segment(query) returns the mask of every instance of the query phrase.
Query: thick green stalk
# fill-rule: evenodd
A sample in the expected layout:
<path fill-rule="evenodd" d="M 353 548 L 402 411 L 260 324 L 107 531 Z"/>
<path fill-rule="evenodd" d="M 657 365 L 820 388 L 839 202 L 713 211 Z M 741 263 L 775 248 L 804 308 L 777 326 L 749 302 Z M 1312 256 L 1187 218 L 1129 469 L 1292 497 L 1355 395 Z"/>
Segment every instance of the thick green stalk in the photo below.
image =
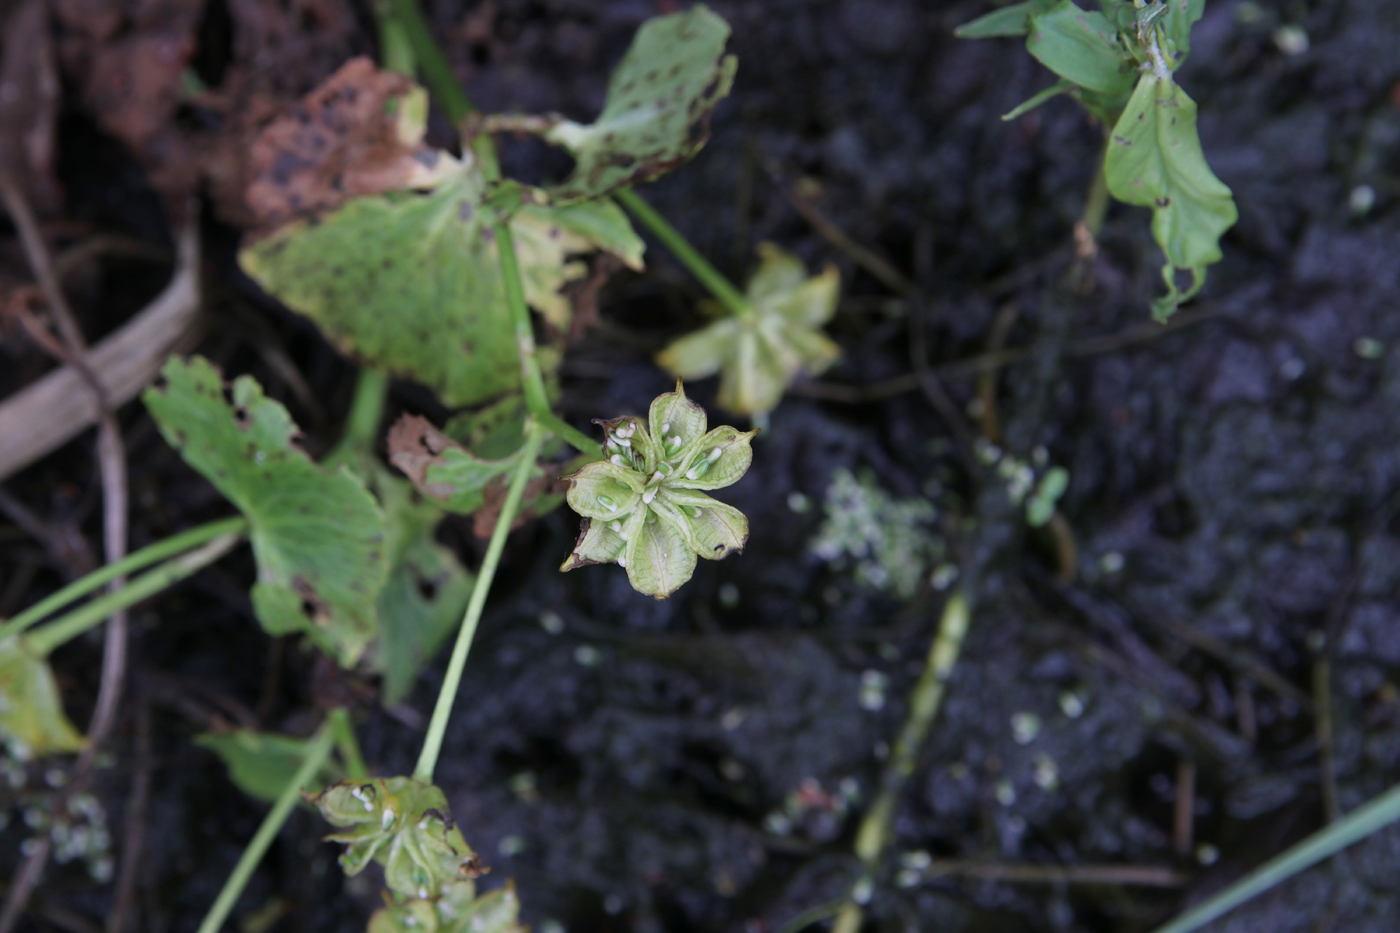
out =
<path fill-rule="evenodd" d="M 426 21 L 415 0 L 391 0 L 393 13 L 407 37 L 417 64 L 428 86 L 436 97 L 449 122 L 460 127 L 476 108 L 459 84 L 449 62 L 436 42 Z M 485 177 L 489 181 L 500 177 L 499 163 L 491 138 L 485 134 L 468 134 L 472 151 L 479 160 Z"/>
<path fill-rule="evenodd" d="M 121 589 L 94 600 L 48 624 L 28 637 L 29 647 L 38 655 L 45 656 L 61 645 L 104 621 L 114 612 L 128 607 L 166 589 L 220 558 L 235 546 L 243 537 L 242 530 L 223 535 L 192 551 L 182 555 L 131 581 Z"/>
<path fill-rule="evenodd" d="M 414 779 L 430 784 L 471 645 L 508 536 L 516 515 L 546 432 L 538 423 L 531 421 L 526 423 L 526 438 L 520 462 L 515 471 L 474 586 L 436 703 L 421 753 L 413 774 Z"/>
<path fill-rule="evenodd" d="M 1153 933 L 1192 933 L 1229 911 L 1291 877 L 1400 819 L 1400 784 L 1291 847 L 1283 853 L 1191 910 L 1158 929 Z"/>
<path fill-rule="evenodd" d="M 139 550 L 116 562 L 98 569 L 69 584 L 0 625 L 0 640 L 19 634 L 57 610 L 113 580 L 224 535 L 241 533 L 247 529 L 247 520 L 241 517 L 233 517 L 208 523 L 164 539 Z"/>
<path fill-rule="evenodd" d="M 616 192 L 614 197 L 660 240 L 676 257 L 726 308 L 734 316 L 744 318 L 752 316 L 754 312 L 751 304 L 737 288 L 690 244 L 688 240 L 659 213 L 631 189 L 624 188 Z"/>
<path fill-rule="evenodd" d="M 555 433 L 583 453 L 596 454 L 600 448 L 599 443 L 554 415 L 549 401 L 537 355 L 532 322 L 523 291 L 517 257 L 509 224 L 502 222 L 495 224 L 494 229 L 507 305 L 511 315 L 520 362 L 522 383 L 526 402 L 530 413 L 542 426 Z"/>
<path fill-rule="evenodd" d="M 345 429 L 344 444 L 365 451 L 372 449 L 383 416 L 384 404 L 389 384 L 388 375 L 367 367 L 361 369 L 357 377 L 355 391 Z"/>
<path fill-rule="evenodd" d="M 374 10 L 379 30 L 380 60 L 384 69 L 412 77 L 415 72 L 416 60 L 407 30 L 394 9 L 394 5 L 388 0 L 378 0 L 374 4 Z"/>
<path fill-rule="evenodd" d="M 919 756 L 926 742 L 961 650 L 970 622 L 970 611 L 964 595 L 959 591 L 952 594 L 945 605 L 938 632 L 930 648 L 925 667 L 912 698 L 910 709 L 883 775 L 877 797 L 863 819 L 856 838 L 855 851 L 863 866 L 862 874 L 853 888 L 852 894 L 842 907 L 833 926 L 833 933 L 858 933 L 863 917 L 862 904 L 868 901 L 880 862 L 892 836 L 891 827 L 904 787 L 916 768 Z"/>
<path fill-rule="evenodd" d="M 332 748 L 335 730 L 329 722 L 322 725 L 307 748 L 306 755 L 301 766 L 277 799 L 239 860 L 199 928 L 197 933 L 218 933 L 258 864 L 299 799 L 302 789 L 323 766 Z"/>

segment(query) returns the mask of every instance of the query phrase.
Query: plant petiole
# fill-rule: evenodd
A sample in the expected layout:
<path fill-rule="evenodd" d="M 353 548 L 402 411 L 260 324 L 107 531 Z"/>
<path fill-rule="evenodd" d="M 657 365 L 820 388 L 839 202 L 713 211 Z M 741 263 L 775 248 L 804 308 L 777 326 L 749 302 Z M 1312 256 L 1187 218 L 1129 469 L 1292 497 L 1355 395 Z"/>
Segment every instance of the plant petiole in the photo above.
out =
<path fill-rule="evenodd" d="M 217 560 L 243 539 L 242 528 L 226 533 L 196 549 L 184 554 L 133 580 L 121 589 L 94 600 L 48 624 L 28 637 L 29 646 L 38 655 L 45 656 L 66 642 L 101 623 L 115 611 L 128 607 L 166 589 Z M 4 631 L 0 637 L 8 637 L 12 632 Z"/>
<path fill-rule="evenodd" d="M 116 562 L 98 569 L 69 584 L 0 625 L 0 640 L 19 634 L 63 607 L 115 579 L 225 535 L 240 535 L 248 529 L 247 520 L 240 515 L 207 523 L 149 545 Z"/>
<path fill-rule="evenodd" d="M 369 775 L 348 711 L 345 707 L 335 707 L 329 711 L 328 722 L 334 734 L 335 745 L 345 765 L 347 776 L 354 780 L 365 780 Z"/>
<path fill-rule="evenodd" d="M 472 592 L 433 712 L 420 756 L 413 773 L 413 779 L 431 784 L 453 704 L 458 690 L 469 651 L 510 530 L 520 506 L 525 487 L 534 468 L 546 431 L 537 421 L 528 420 L 525 429 L 526 437 L 520 461 L 516 468 Z"/>
<path fill-rule="evenodd" d="M 629 187 L 615 192 L 614 197 L 661 241 L 666 247 L 724 306 L 735 317 L 744 318 L 753 317 L 753 306 L 735 286 L 691 245 L 689 241 L 646 201 Z"/>
<path fill-rule="evenodd" d="M 299 798 L 303 788 L 321 768 L 330 754 L 337 729 L 331 720 L 320 727 L 308 746 L 301 766 L 279 796 L 242 855 L 198 929 L 198 933 L 218 933 L 261 859 L 282 827 Z"/>

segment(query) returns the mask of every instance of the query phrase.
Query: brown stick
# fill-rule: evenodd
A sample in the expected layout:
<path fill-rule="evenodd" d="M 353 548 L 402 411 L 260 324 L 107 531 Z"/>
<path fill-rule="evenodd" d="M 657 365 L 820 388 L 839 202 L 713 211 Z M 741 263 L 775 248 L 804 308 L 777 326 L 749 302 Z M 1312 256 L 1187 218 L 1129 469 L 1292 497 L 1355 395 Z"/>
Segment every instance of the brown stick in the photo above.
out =
<path fill-rule="evenodd" d="M 177 269 L 170 283 L 152 302 L 120 330 L 102 342 L 85 356 L 89 367 L 103 385 L 109 403 L 119 406 L 132 398 L 153 381 L 168 355 L 197 338 L 196 323 L 201 298 L 198 282 L 199 241 L 197 224 L 193 219 L 178 231 Z M 65 365 L 0 402 L 0 438 L 0 481 L 34 462 L 97 422 L 103 409 L 88 390 L 82 374 Z"/>

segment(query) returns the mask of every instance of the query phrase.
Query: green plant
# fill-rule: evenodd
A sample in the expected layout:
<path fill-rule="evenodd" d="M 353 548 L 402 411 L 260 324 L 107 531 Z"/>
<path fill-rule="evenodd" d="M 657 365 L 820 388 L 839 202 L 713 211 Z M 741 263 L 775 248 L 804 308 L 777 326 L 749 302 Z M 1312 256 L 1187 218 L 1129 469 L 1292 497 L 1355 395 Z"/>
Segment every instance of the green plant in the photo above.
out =
<path fill-rule="evenodd" d="M 1199 141 L 1195 103 L 1175 81 L 1174 74 L 1189 53 L 1191 28 L 1204 13 L 1204 0 L 1100 0 L 1101 11 L 1086 11 L 1069 0 L 1029 0 L 992 12 L 957 29 L 961 38 L 1026 36 L 1029 53 L 1058 76 L 1056 82 L 1003 117 L 1012 120 L 1059 94 L 1071 94 L 1108 130 L 1102 170 L 1110 193 L 1120 201 L 1153 210 L 1152 232 L 1166 258 L 1161 274 L 1167 292 L 1152 302 L 1153 317 L 1162 322 L 1204 286 L 1207 267 L 1221 259 L 1220 238 L 1239 217 L 1229 189 L 1209 170 Z M 1184 290 L 1177 280 L 1182 272 L 1191 278 Z"/>
<path fill-rule="evenodd" d="M 679 389 L 652 403 L 655 442 L 638 418 L 607 422 L 609 460 L 598 462 L 599 445 L 553 412 L 547 378 L 560 353 L 537 344 L 531 306 L 555 329 L 567 329 L 570 307 L 558 289 L 586 272 L 577 257 L 600 249 L 639 269 L 644 245 L 608 194 L 619 192 L 715 288 L 734 290 L 626 186 L 656 177 L 690 158 L 705 143 L 707 115 L 730 88 L 736 61 L 722 53 L 729 27 L 703 6 L 647 22 L 615 73 L 604 113 L 590 126 L 541 117 L 544 137 L 572 149 L 579 168 L 562 185 L 539 190 L 502 177 L 489 133 L 525 119 L 479 117 L 457 87 L 411 0 L 378 7 L 386 65 L 403 73 L 420 64 L 469 146 L 461 159 L 423 145 L 427 94 L 406 77 L 355 59 L 306 102 L 325 116 L 348 101 L 361 108 L 352 119 L 326 119 L 350 138 L 315 143 L 335 151 L 340 175 L 328 185 L 315 159 L 295 181 L 320 194 L 304 201 L 276 171 L 253 179 L 249 195 L 264 224 L 240 256 L 250 275 L 365 363 L 341 445 L 318 464 L 300 448 L 291 415 L 247 375 L 228 384 L 208 360 L 172 358 L 144 400 L 161 433 L 242 513 L 158 543 L 89 576 L 0 625 L 0 730 L 15 758 L 77 750 L 84 738 L 64 716 L 46 654 L 115 611 L 159 592 L 249 539 L 259 571 L 251 596 L 257 620 L 270 635 L 301 634 L 342 666 L 381 671 L 386 703 L 402 699 L 420 667 L 459 619 L 458 633 L 413 776 L 369 779 L 346 710 L 336 708 L 310 739 L 244 731 L 205 734 L 198 741 L 223 757 L 237 786 L 274 804 L 200 928 L 217 931 L 304 787 L 322 787 L 314 802 L 349 847 L 343 862 L 350 874 L 377 860 L 386 867 L 389 904 L 370 921 L 370 930 L 508 931 L 518 929 L 513 889 L 477 896 L 472 880 L 477 864 L 432 780 L 458 685 L 510 528 L 526 506 L 540 512 L 564 500 L 543 481 L 548 474 L 572 469 L 570 498 L 586 515 L 605 507 L 599 471 L 621 479 L 627 527 L 587 526 L 573 565 L 605 559 L 625 563 L 638 590 L 662 598 L 690 577 L 697 554 L 715 560 L 743 547 L 748 523 L 738 511 L 703 494 L 741 478 L 752 457 L 750 432 L 706 427 L 706 414 Z M 396 477 L 373 455 L 390 374 L 411 377 L 435 390 L 445 405 L 490 404 L 453 421 L 476 453 L 419 419 L 406 418 L 390 434 L 391 459 L 409 478 Z M 474 577 L 431 537 L 447 510 L 485 516 L 491 542 Z M 304 144 L 293 125 L 272 123 L 258 145 L 265 156 Z M 114 578 L 159 563 L 120 589 L 27 631 Z M 364 136 L 392 142 L 368 157 L 355 141 Z M 560 440 L 577 448 L 581 456 L 560 465 Z M 603 541 L 625 534 L 633 540 L 604 555 Z"/>

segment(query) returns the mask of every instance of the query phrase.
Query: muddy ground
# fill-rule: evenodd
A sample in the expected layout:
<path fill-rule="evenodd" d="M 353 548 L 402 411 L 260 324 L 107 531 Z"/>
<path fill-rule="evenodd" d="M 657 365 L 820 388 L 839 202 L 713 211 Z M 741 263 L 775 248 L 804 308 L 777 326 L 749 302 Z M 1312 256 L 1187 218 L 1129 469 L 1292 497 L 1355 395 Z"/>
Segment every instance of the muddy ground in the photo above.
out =
<path fill-rule="evenodd" d="M 468 837 L 492 866 L 487 886 L 513 878 L 536 931 L 776 931 L 804 910 L 842 896 L 856 872 L 851 839 L 920 670 L 944 595 L 926 585 L 907 603 L 867 588 L 810 552 L 822 510 L 793 511 L 797 492 L 820 504 L 835 468 L 867 469 L 896 497 L 928 496 L 975 602 L 972 627 L 931 740 L 896 818 L 896 856 L 870 907 L 872 930 L 1144 932 L 1325 823 L 1328 754 L 1342 812 L 1386 789 L 1400 771 L 1400 112 L 1400 6 L 1375 0 L 1265 5 L 1211 0 L 1179 80 L 1200 105 L 1203 148 L 1241 209 L 1205 291 L 1174 330 L 1143 329 L 1160 262 L 1142 210 L 1112 208 L 1084 291 L 1065 284 L 1102 131 L 1064 98 L 1010 124 L 997 117 L 1051 81 L 1016 41 L 958 42 L 951 28 L 985 11 L 982 2 L 715 0 L 733 27 L 740 74 L 700 157 L 644 192 L 729 274 L 742 279 L 755 243 L 768 239 L 842 269 L 845 299 L 831 330 L 846 354 L 819 382 L 799 387 L 773 415 L 747 478 L 727 492 L 755 529 L 745 555 L 709 565 L 664 604 L 635 595 L 616 566 L 557 574 L 577 529 L 567 511 L 531 523 L 514 535 L 454 714 L 438 776 Z M 403 710 L 379 710 L 370 689 L 257 628 L 246 593 L 253 567 L 246 553 L 209 570 L 137 612 L 130 696 L 96 786 L 120 848 L 127 795 L 142 773 L 153 784 L 132 929 L 193 930 L 263 813 L 190 736 L 217 720 L 297 733 L 328 695 L 361 705 L 366 756 L 381 774 L 410 771 L 442 666 L 430 670 Z M 431 3 L 431 18 L 468 89 L 484 109 L 556 110 L 585 119 L 600 107 L 607 73 L 641 20 L 669 5 L 592 0 Z M 129 2 L 120 28 L 65 59 L 50 230 L 66 244 L 106 232 L 169 248 L 164 193 L 212 186 L 181 178 L 157 128 L 137 141 L 83 85 L 93 50 L 147 29 L 157 5 Z M 306 322 L 278 307 L 235 269 L 236 217 L 206 221 L 210 330 L 199 347 L 231 373 L 252 372 L 292 408 L 316 451 L 335 442 L 354 375 Z M 193 37 L 193 68 L 211 89 L 236 76 L 271 96 L 304 93 L 350 54 L 375 52 L 367 6 L 208 0 L 159 27 Z M 602 325 L 573 346 L 564 366 L 563 411 L 577 422 L 639 410 L 668 384 L 650 354 L 697 323 L 698 287 L 655 248 L 646 274 L 617 276 L 601 298 Z M 1400 922 L 1400 830 L 1389 829 L 1218 922 L 1212 931 L 1393 931 Z M 7 615 L 80 572 L 101 538 L 92 439 L 84 436 L 3 484 L 54 528 L 85 534 L 87 546 L 59 554 L 0 518 L 0 564 Z M 310 811 L 295 815 L 241 901 L 242 915 L 270 904 L 281 930 L 358 931 L 379 896 L 374 880 L 344 881 Z M 133 547 L 226 512 L 218 496 L 167 448 L 138 404 L 121 413 L 133 475 Z M 1063 540 L 1027 531 L 991 474 L 969 468 L 963 443 L 995 420 L 1004 449 L 1024 459 L 1040 444 L 1072 477 L 1060 508 L 1078 552 L 1071 583 Z M 117 256 L 74 287 L 92 339 L 118 325 L 162 285 L 164 267 Z M 26 929 L 98 929 L 112 893 L 75 862 L 49 868 Z M 783 193 L 794 185 L 843 232 L 881 253 L 920 290 L 902 299 L 812 229 Z M 937 368 L 956 418 L 911 374 L 984 352 L 999 317 L 1018 356 L 982 386 L 967 369 Z M 101 649 L 89 638 L 55 656 L 71 714 L 87 721 Z M 242 90 L 228 107 L 174 107 L 170 139 L 219 139 L 251 98 Z M 0 341 L 0 392 L 16 390 L 48 365 L 20 333 Z M 506 162 L 527 179 L 559 175 L 559 155 L 513 141 Z M 11 878 L 26 829 L 16 817 L 0 835 L 0 876 Z M 439 534 L 471 561 L 484 549 L 465 520 Z M 1331 741 L 1319 742 L 1317 676 L 1330 673 Z M 422 390 L 403 384 L 394 407 L 439 415 Z M 1278 25 L 1302 26 L 1308 47 L 1287 55 L 1273 39 Z M 1035 872 L 1047 866 L 1106 868 L 1096 884 Z M 1121 883 L 1124 866 L 1160 868 L 1161 888 Z M 8 234 L 3 255 L 9 285 L 26 280 L 22 256 Z M 284 359 L 302 374 L 311 401 L 289 388 Z M 997 881 L 990 872 L 1029 866 L 1034 877 Z M 1176 801 L 1185 775 L 1195 775 L 1189 805 Z M 884 682 L 883 705 L 861 694 Z M 691 387 L 710 405 L 713 382 Z"/>

